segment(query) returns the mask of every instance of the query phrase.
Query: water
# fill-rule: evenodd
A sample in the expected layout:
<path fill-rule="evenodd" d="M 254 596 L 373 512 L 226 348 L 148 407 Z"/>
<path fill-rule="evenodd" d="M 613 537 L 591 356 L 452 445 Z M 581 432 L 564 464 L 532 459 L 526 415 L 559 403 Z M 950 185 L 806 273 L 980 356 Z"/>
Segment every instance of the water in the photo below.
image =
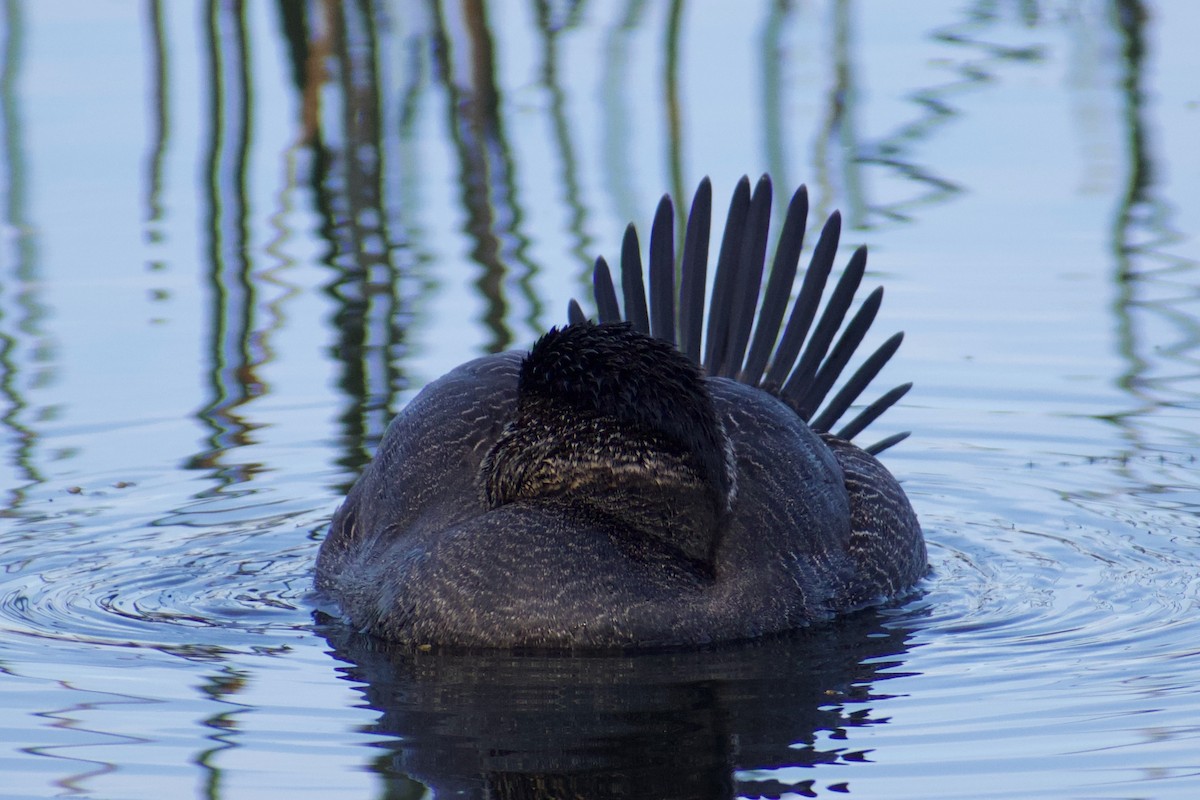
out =
<path fill-rule="evenodd" d="M 1183 798 L 1200 788 L 1200 467 L 1200 202 L 1198 10 L 1181 2 L 934 2 L 903 6 L 878 0 L 853 3 L 668 4 L 184 3 L 8 2 L 2 17 L 0 319 L 0 795 L 7 797 L 302 797 L 755 796 Z M 586 290 L 591 258 L 615 252 L 626 221 L 647 225 L 661 191 L 685 195 L 708 173 L 722 198 L 741 174 L 771 172 L 781 193 L 806 180 L 818 215 L 842 208 L 848 243 L 871 246 L 871 281 L 887 285 L 878 337 L 903 328 L 908 338 L 884 378 L 917 386 L 878 431 L 914 430 L 912 439 L 886 454 L 925 525 L 934 571 L 915 598 L 831 625 L 714 652 L 579 658 L 399 654 L 313 617 L 310 569 L 327 520 L 394 414 L 424 383 L 479 352 L 525 346 Z"/>

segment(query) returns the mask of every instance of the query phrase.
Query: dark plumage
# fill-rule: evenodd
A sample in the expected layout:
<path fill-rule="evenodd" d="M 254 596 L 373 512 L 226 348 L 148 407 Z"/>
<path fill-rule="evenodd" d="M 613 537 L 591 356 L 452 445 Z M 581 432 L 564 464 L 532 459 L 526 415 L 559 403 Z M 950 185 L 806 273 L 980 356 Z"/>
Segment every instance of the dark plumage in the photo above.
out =
<path fill-rule="evenodd" d="M 877 289 L 842 327 L 865 267 L 865 249 L 857 250 L 819 317 L 817 311 L 835 253 L 841 224 L 836 214 L 824 228 L 785 328 L 784 319 L 803 239 L 808 200 L 803 187 L 793 196 L 766 289 L 760 300 L 771 198 L 771 183 L 764 177 L 751 195 L 747 179 L 735 189 L 717 267 L 705 341 L 701 342 L 712 192 L 706 179 L 696 194 L 684 242 L 677 303 L 671 201 L 664 197 L 651 232 L 648 303 L 636 235 L 630 227 L 622 250 L 622 292 L 629 322 L 621 322 L 615 285 L 603 259 L 597 261 L 595 288 L 601 324 L 590 323 L 572 302 L 570 325 L 547 332 L 526 356 L 508 353 L 473 360 L 426 387 L 392 423 L 375 457 L 336 514 L 317 561 L 317 582 L 356 627 L 389 639 L 420 645 L 563 648 L 691 646 L 782 631 L 893 596 L 911 587 L 926 571 L 925 545 L 912 507 L 891 474 L 872 456 L 905 437 L 900 433 L 863 450 L 847 442 L 908 390 L 904 384 L 869 405 L 835 435 L 828 433 L 900 345 L 897 334 L 872 353 L 819 413 L 873 320 L 882 294 Z"/>

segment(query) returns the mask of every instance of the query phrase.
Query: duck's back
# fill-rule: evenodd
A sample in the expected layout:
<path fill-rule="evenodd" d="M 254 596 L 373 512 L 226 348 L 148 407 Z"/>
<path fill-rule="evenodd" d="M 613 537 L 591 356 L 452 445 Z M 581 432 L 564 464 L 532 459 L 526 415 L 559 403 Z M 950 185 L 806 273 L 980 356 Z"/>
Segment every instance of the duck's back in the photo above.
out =
<path fill-rule="evenodd" d="M 710 390 L 735 452 L 737 489 L 710 575 L 658 544 L 571 503 L 518 501 L 491 510 L 485 505 L 478 475 L 482 462 L 514 411 L 519 354 L 509 353 L 471 361 L 428 386 L 391 424 L 378 452 L 336 515 L 318 562 L 318 586 L 337 600 L 354 625 L 387 639 L 418 644 L 507 647 L 642 647 L 694 645 L 784 631 L 891 594 L 918 579 L 925 560 L 917 555 L 888 561 L 885 552 L 913 554 L 921 536 L 916 520 L 878 511 L 907 504 L 879 502 L 898 493 L 876 475 L 849 485 L 843 463 L 852 463 L 852 481 L 878 461 L 849 444 L 830 447 L 781 402 L 758 389 L 725 379 L 709 379 Z"/>

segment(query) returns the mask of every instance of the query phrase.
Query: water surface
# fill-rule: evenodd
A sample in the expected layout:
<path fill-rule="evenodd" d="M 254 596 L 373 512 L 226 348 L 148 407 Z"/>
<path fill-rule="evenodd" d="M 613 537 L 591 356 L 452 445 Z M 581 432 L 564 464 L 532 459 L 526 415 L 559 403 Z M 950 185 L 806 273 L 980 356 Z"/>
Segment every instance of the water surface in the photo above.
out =
<path fill-rule="evenodd" d="M 13 2 L 3 6 L 0 89 L 0 760 L 5 797 L 535 797 L 540 796 L 1185 798 L 1200 786 L 1200 468 L 1200 158 L 1195 9 L 1188 3 L 1062 2 L 569 3 Z M 705 174 L 724 198 L 741 175 L 770 172 L 781 194 L 806 181 L 817 217 L 841 208 L 847 245 L 870 245 L 869 282 L 887 285 L 877 339 L 903 328 L 908 338 L 884 379 L 917 386 L 878 426 L 915 435 L 886 455 L 924 523 L 934 572 L 907 602 L 797 634 L 708 652 L 584 658 L 400 653 L 314 617 L 310 570 L 327 521 L 394 414 L 428 381 L 477 354 L 526 346 L 588 290 L 592 258 L 615 254 L 626 222 L 647 226 L 662 191 L 686 197 Z"/>

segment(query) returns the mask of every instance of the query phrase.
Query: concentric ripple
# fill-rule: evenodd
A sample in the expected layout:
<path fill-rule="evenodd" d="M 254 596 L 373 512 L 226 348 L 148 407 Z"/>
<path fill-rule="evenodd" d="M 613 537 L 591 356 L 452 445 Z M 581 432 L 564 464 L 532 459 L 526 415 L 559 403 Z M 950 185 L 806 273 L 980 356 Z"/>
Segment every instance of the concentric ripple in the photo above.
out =
<path fill-rule="evenodd" d="M 198 658 L 280 647 L 307 629 L 312 619 L 302 600 L 311 588 L 311 566 L 316 547 L 315 536 L 328 517 L 329 508 L 313 509 L 249 494 L 236 498 L 219 496 L 190 501 L 183 509 L 163 518 L 148 520 L 118 513 L 124 497 L 54 495 L 54 514 L 19 517 L 4 539 L 5 564 L 0 579 L 0 627 L 6 629 L 6 646 L 52 640 L 109 648 L 150 648 Z M 224 520 L 203 525 L 205 517 Z"/>
<path fill-rule="evenodd" d="M 854 785 L 861 789 L 873 778 L 896 777 L 906 753 L 921 753 L 927 778 L 926 796 L 958 796 L 963 786 L 952 777 L 965 772 L 998 776 L 972 796 L 1001 797 L 1026 790 L 1034 773 L 1048 796 L 1080 786 L 1080 775 L 1087 774 L 1094 796 L 1125 796 L 1130 784 L 1153 780 L 1162 796 L 1180 796 L 1199 771 L 1193 758 L 1197 732 L 1192 714 L 1200 704 L 1196 667 L 1200 656 L 1200 541 L 1195 522 L 1198 509 L 1184 473 L 1191 470 L 1185 457 L 1166 468 L 1155 459 L 1139 463 L 1066 458 L 1049 465 L 1011 465 L 1004 478 L 1006 520 L 982 511 L 993 491 L 991 482 L 915 478 L 907 484 L 928 535 L 933 570 L 922 596 L 892 613 L 897 623 L 914 630 L 912 664 L 918 671 L 889 684 L 920 699 L 902 725 L 873 729 L 872 741 L 895 767 L 864 774 Z M 1141 467 L 1155 471 L 1157 491 L 1131 492 L 1130 472 Z M 944 764 L 929 766 L 930 753 L 945 752 Z M 959 745 L 965 738 L 982 743 L 969 753 Z"/>

